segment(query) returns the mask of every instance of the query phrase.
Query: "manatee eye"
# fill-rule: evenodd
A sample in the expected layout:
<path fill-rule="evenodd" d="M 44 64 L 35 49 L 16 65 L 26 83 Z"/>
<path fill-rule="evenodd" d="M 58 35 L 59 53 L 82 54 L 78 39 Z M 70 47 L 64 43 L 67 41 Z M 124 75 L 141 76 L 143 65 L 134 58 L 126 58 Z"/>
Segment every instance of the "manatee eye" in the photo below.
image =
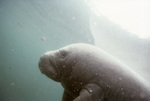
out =
<path fill-rule="evenodd" d="M 65 51 L 60 51 L 61 57 L 61 58 L 65 58 L 67 56 L 67 52 Z"/>

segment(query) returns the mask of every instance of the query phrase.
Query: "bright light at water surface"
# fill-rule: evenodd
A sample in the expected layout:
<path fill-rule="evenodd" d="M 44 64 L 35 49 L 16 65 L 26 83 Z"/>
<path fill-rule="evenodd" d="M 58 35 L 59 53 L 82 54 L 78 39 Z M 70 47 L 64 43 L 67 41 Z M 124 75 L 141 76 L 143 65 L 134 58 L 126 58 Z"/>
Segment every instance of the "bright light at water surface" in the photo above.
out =
<path fill-rule="evenodd" d="M 96 14 L 100 16 L 101 15 L 105 16 L 110 20 L 117 24 L 118 24 L 123 28 L 132 33 L 137 35 L 140 38 L 150 38 L 150 0 L 86 0 L 90 7 Z"/>

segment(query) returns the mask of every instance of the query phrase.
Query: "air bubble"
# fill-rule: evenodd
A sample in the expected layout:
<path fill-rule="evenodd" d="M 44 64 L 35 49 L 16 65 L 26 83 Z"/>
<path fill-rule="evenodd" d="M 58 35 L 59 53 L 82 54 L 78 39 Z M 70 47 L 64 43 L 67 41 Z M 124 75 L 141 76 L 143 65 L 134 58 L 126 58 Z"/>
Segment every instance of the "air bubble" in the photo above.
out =
<path fill-rule="evenodd" d="M 119 80 L 122 80 L 122 78 L 119 78 Z"/>
<path fill-rule="evenodd" d="M 121 90 L 124 90 L 122 87 Z"/>
<path fill-rule="evenodd" d="M 15 85 L 15 82 L 11 82 L 10 85 L 13 86 Z"/>
<path fill-rule="evenodd" d="M 88 91 L 92 92 L 94 91 L 90 90 Z"/>
<path fill-rule="evenodd" d="M 75 20 L 75 17 L 73 15 L 72 19 Z"/>

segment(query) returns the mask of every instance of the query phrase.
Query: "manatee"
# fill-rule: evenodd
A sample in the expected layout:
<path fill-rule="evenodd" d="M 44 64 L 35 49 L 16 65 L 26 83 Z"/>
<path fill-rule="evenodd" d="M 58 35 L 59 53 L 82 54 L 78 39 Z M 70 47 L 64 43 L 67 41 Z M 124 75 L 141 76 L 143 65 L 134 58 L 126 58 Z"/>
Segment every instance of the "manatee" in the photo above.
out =
<path fill-rule="evenodd" d="M 150 88 L 137 76 L 135 72 L 114 57 L 109 54 L 103 50 L 99 48 L 92 45 L 80 43 L 76 43 L 78 44 L 72 44 L 64 47 L 57 50 L 47 52 L 43 55 L 41 57 L 39 61 L 39 67 L 41 72 L 51 79 L 62 84 L 64 91 L 62 99 L 62 101 L 150 101 Z"/>

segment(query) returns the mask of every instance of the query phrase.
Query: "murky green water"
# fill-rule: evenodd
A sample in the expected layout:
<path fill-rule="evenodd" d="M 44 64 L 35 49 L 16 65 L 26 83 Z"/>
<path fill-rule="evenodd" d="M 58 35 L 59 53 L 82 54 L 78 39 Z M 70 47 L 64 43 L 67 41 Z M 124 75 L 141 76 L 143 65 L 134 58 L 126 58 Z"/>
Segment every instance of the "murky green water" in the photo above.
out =
<path fill-rule="evenodd" d="M 64 1 L 54 0 L 1 0 L 0 3 L 0 63 L 0 100 L 3 101 L 61 101 L 63 90 L 59 83 L 57 83 L 49 79 L 45 76 L 40 73 L 38 66 L 38 61 L 40 56 L 45 52 L 51 50 L 56 49 L 61 47 L 72 43 L 81 42 L 93 44 L 93 38 L 88 25 L 89 21 L 88 12 L 86 5 L 81 0 L 74 1 L 62 0 Z"/>
<path fill-rule="evenodd" d="M 78 43 L 80 42 L 85 43 L 94 44 L 103 49 L 112 55 L 116 57 L 121 61 L 127 65 L 148 81 L 148 86 L 150 81 L 150 74 L 149 76 L 150 68 L 149 69 L 150 63 L 149 61 L 150 57 L 150 43 L 149 39 L 140 39 L 129 32 L 123 29 L 118 25 L 117 25 L 104 16 L 98 16 L 93 13 L 88 5 L 84 1 L 88 0 L 0 0 L 0 101 L 61 101 L 63 90 L 60 84 L 49 79 L 41 73 L 38 67 L 38 62 L 41 55 L 47 51 L 54 50 L 72 43 Z"/>

